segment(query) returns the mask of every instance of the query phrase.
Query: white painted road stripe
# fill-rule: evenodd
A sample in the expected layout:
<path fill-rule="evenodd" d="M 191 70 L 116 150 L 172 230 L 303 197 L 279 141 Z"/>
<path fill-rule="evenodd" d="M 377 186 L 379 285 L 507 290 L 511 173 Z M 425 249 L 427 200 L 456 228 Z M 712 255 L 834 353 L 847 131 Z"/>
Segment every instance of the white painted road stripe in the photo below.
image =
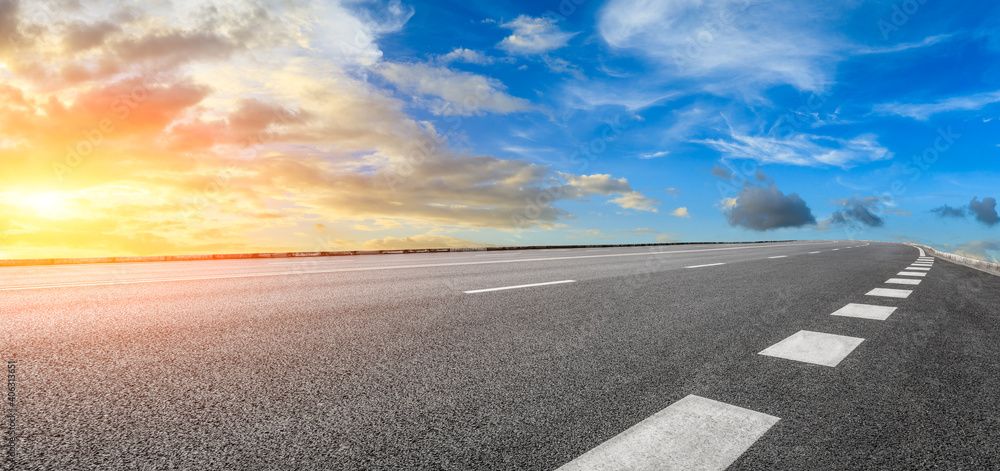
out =
<path fill-rule="evenodd" d="M 907 270 L 924 271 L 929 271 L 930 269 L 930 267 L 925 267 L 911 266 L 906 268 Z"/>
<path fill-rule="evenodd" d="M 826 366 L 835 367 L 859 345 L 864 341 L 864 339 L 802 330 L 759 353 L 763 355 Z"/>
<path fill-rule="evenodd" d="M 917 247 L 919 251 L 921 257 L 924 257 L 926 255 L 923 249 L 919 247 Z"/>
<path fill-rule="evenodd" d="M 649 470 L 654 471 L 725 470 L 781 419 L 770 415 L 693 395 L 689 395 L 601 444 L 579 457 L 561 467 L 556 471 L 608 471 Z"/>
<path fill-rule="evenodd" d="M 689 269 L 692 268 L 712 267 L 713 266 L 725 265 L 727 263 L 715 263 L 711 264 L 707 264 L 684 267 Z"/>
<path fill-rule="evenodd" d="M 533 287 L 577 282 L 574 280 L 564 280 L 560 281 L 548 282 L 529 284 L 512 286 L 493 288 L 474 290 L 463 291 L 463 293 L 471 294 L 485 292 L 504 290 Z"/>
<path fill-rule="evenodd" d="M 822 252 L 816 251 L 814 252 L 809 252 L 809 254 L 817 254 Z"/>
<path fill-rule="evenodd" d="M 876 288 L 865 294 L 871 296 L 876 296 L 898 298 L 907 298 L 912 292 L 912 290 L 908 290 L 885 288 Z"/>
<path fill-rule="evenodd" d="M 896 274 L 899 276 L 911 276 L 924 277 L 928 274 L 923 272 L 917 272 L 903 271 Z"/>
<path fill-rule="evenodd" d="M 742 246 L 738 247 L 647 252 L 603 254 L 504 260 L 492 260 L 412 265 L 379 266 L 314 270 L 308 270 L 265 273 L 248 273 L 207 276 L 143 279 L 124 281 L 106 281 L 94 282 L 61 284 L 28 285 L 0 287 L 0 291 L 34 289 L 127 284 L 214 279 L 313 274 L 365 271 L 406 269 L 495 264 L 582 259 L 616 257 L 646 257 L 656 255 L 666 255 L 686 253 L 743 250 L 761 248 L 761 246 Z M 825 243 L 815 243 L 783 244 L 766 245 L 772 247 L 794 245 L 819 245 Z"/>
<path fill-rule="evenodd" d="M 787 255 L 783 255 L 779 256 L 777 256 L 767 257 L 771 259 L 783 258 L 787 257 Z"/>
<path fill-rule="evenodd" d="M 888 284 L 897 284 L 916 285 L 920 285 L 921 280 L 913 279 L 891 278 L 885 282 Z"/>
<path fill-rule="evenodd" d="M 831 314 L 835 316 L 851 317 L 876 320 L 885 320 L 898 308 L 894 307 L 851 303 Z"/>

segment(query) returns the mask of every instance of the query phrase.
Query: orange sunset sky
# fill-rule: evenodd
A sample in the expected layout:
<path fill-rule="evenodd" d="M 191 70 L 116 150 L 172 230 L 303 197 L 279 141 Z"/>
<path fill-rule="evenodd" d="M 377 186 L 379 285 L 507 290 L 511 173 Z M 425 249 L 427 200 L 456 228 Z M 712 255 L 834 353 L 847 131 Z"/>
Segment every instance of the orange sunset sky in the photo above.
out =
<path fill-rule="evenodd" d="M 9 36 L 0 47 L 0 161 L 4 162 L 0 182 L 0 258 L 309 250 L 373 249 L 406 246 L 468 246 L 482 243 L 444 235 L 455 229 L 473 235 L 482 228 L 511 229 L 511 212 L 547 178 L 542 167 L 523 161 L 465 154 L 452 148 L 432 124 L 410 118 L 399 99 L 365 80 L 365 69 L 376 66 L 382 54 L 375 40 L 399 28 L 410 12 L 389 8 L 379 19 L 365 19 L 337 3 L 288 5 L 277 13 L 248 2 L 219 8 L 181 0 L 162 7 L 124 3 L 118 8 L 97 3 L 1 1 L 0 28 Z M 551 226 L 557 210 L 549 208 L 532 215 L 531 227 Z M 589 183 L 570 175 L 565 183 L 583 192 Z M 409 231 L 396 237 L 384 231 L 403 227 Z"/>

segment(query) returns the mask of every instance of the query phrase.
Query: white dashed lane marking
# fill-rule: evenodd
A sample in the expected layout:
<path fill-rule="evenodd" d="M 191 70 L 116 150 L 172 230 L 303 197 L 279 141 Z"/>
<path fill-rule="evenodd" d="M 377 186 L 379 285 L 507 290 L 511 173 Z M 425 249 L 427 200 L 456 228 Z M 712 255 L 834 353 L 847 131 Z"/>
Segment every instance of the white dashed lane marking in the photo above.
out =
<path fill-rule="evenodd" d="M 898 298 L 907 298 L 912 292 L 912 290 L 908 290 L 885 288 L 876 288 L 865 294 L 871 296 L 876 296 Z"/>
<path fill-rule="evenodd" d="M 896 284 L 915 285 L 919 285 L 922 280 L 913 279 L 891 278 L 885 282 L 888 284 Z"/>
<path fill-rule="evenodd" d="M 558 281 L 538 283 L 503 287 L 483 289 L 462 291 L 464 293 L 471 294 L 485 292 L 504 290 L 524 288 L 542 286 L 558 284 L 571 283 L 575 282 L 575 280 L 561 280 L 563 281 Z"/>
<path fill-rule="evenodd" d="M 831 314 L 837 316 L 851 317 L 876 320 L 885 320 L 898 308 L 894 307 L 851 303 Z"/>
<path fill-rule="evenodd" d="M 725 263 L 711 263 L 713 264 L 709 264 L 690 266 L 684 268 L 696 268 L 709 267 L 716 266 L 725 265 Z"/>
<path fill-rule="evenodd" d="M 689 395 L 601 444 L 579 457 L 561 467 L 557 471 L 688 470 L 725 470 L 781 419 L 774 416 L 693 395 Z"/>
<path fill-rule="evenodd" d="M 818 251 L 814 251 L 816 252 L 809 252 L 809 254 L 817 254 L 821 252 Z"/>
<path fill-rule="evenodd" d="M 896 274 L 899 276 L 908 276 L 925 277 L 928 273 L 920 272 L 903 271 Z"/>
<path fill-rule="evenodd" d="M 778 256 L 772 256 L 767 258 L 774 259 L 781 258 L 785 258 L 788 256 L 786 255 L 782 255 Z"/>
<path fill-rule="evenodd" d="M 925 271 L 929 271 L 930 269 L 930 267 L 923 267 L 915 266 L 911 266 L 906 268 L 908 269 L 906 270 Z"/>
<path fill-rule="evenodd" d="M 835 367 L 859 345 L 864 341 L 864 339 L 802 330 L 762 351 L 758 354 L 831 367 Z"/>

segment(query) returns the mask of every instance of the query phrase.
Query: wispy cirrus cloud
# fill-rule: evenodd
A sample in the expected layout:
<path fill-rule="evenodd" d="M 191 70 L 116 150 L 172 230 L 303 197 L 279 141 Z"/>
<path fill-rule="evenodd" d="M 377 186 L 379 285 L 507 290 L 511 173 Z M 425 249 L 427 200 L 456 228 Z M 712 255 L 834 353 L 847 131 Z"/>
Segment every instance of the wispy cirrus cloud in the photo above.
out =
<path fill-rule="evenodd" d="M 681 0 L 665 2 L 653 2 L 646 0 L 612 0 L 601 9 L 598 21 L 598 32 L 607 44 L 619 50 L 636 52 L 670 70 L 677 76 L 699 79 L 707 89 L 723 93 L 740 93 L 756 95 L 762 87 L 786 84 L 801 90 L 821 90 L 829 85 L 844 42 L 829 28 L 829 18 L 839 16 L 841 7 L 781 1 L 754 3 L 747 0 Z M 738 81 L 731 80 L 735 76 L 741 77 Z"/>
<path fill-rule="evenodd" d="M 888 54 L 923 48 L 945 42 L 953 38 L 954 34 L 942 34 L 930 36 L 920 41 L 896 44 L 888 46 L 876 47 L 863 47 L 856 50 L 855 54 Z"/>
<path fill-rule="evenodd" d="M 867 162 L 891 159 L 893 155 L 888 149 L 879 144 L 877 136 L 873 134 L 864 134 L 848 139 L 800 133 L 792 133 L 786 136 L 768 135 L 753 135 L 730 129 L 730 139 L 707 139 L 694 141 L 710 146 L 720 152 L 725 159 L 750 159 L 762 163 L 772 163 L 802 166 L 832 166 L 845 168 Z"/>
<path fill-rule="evenodd" d="M 887 103 L 875 105 L 873 109 L 875 113 L 886 115 L 894 115 L 912 118 L 917 120 L 924 121 L 937 114 L 956 111 L 978 110 L 986 106 L 1000 102 L 1000 91 L 979 93 L 965 96 L 952 97 L 929 103 Z"/>

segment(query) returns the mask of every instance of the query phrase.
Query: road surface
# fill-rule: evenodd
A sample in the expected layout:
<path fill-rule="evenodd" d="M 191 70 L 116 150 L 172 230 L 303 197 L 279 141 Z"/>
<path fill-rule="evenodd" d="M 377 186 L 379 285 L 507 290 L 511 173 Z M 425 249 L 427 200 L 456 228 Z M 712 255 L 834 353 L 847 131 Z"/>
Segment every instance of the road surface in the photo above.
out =
<path fill-rule="evenodd" d="M 921 258 L 917 248 L 899 244 L 851 241 L 809 241 L 789 243 L 538 250 L 0 268 L 0 345 L 6 360 L 16 360 L 16 470 L 96 469 L 524 469 L 812 469 L 1000 469 L 1000 278 L 939 259 Z"/>

